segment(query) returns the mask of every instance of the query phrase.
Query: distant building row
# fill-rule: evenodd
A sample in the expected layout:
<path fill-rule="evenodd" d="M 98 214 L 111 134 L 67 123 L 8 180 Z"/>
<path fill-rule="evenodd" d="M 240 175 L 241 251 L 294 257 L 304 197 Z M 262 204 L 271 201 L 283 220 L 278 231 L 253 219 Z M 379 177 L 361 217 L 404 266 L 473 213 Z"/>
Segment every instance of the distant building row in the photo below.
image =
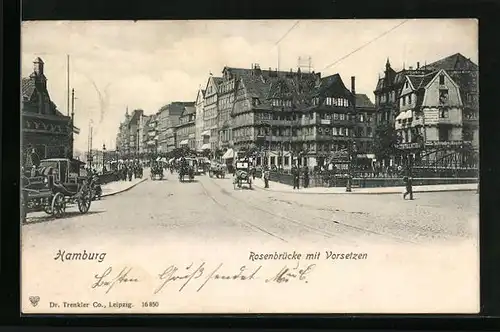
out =
<path fill-rule="evenodd" d="M 377 125 L 386 123 L 394 127 L 400 136 L 402 144 L 416 142 L 417 138 L 423 139 L 428 146 L 445 141 L 457 142 L 470 141 L 478 144 L 478 122 L 477 66 L 459 53 L 423 67 L 395 72 L 387 60 L 385 77 L 379 79 L 375 92 L 375 106 L 365 94 L 355 94 L 355 78 L 351 77 L 351 89 L 346 88 L 339 74 L 323 77 L 315 72 L 264 70 L 254 63 L 250 69 L 225 67 L 220 78 L 210 75 L 204 89 L 199 89 L 195 102 L 174 102 L 162 107 L 155 115 L 145 116 L 143 110 L 127 111 L 117 137 L 117 147 L 124 153 L 167 153 L 179 147 L 186 146 L 193 150 L 214 152 L 218 150 L 229 160 L 234 156 L 234 152 L 243 149 L 256 149 L 262 151 L 257 163 L 289 168 L 294 161 L 299 165 L 313 166 L 325 163 L 333 152 L 346 149 L 349 143 L 354 141 L 358 158 L 374 159 L 373 138 Z"/>

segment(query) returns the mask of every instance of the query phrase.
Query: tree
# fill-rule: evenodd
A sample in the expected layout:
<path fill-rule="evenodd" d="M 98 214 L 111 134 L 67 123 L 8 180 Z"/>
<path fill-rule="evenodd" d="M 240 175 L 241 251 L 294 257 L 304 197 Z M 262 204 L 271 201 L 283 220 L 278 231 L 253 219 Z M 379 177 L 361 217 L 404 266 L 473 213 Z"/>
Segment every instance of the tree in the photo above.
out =
<path fill-rule="evenodd" d="M 396 145 L 399 141 L 399 138 L 394 128 L 389 124 L 381 124 L 375 129 L 374 140 L 374 152 L 378 160 L 384 160 L 398 154 L 400 152 L 396 149 Z"/>

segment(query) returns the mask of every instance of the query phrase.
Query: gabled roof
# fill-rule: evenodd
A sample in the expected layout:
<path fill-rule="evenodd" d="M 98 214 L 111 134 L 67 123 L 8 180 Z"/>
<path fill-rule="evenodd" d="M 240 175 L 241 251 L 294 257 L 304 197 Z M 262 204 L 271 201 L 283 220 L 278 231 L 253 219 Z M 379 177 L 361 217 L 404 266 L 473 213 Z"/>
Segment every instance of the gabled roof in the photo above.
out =
<path fill-rule="evenodd" d="M 213 77 L 214 82 L 217 86 L 221 84 L 223 81 L 222 77 Z"/>
<path fill-rule="evenodd" d="M 321 78 L 319 87 L 316 87 L 315 90 L 316 90 L 315 95 L 319 95 L 324 96 L 322 95 L 328 94 L 328 96 L 337 97 L 343 97 L 348 99 L 352 99 L 353 95 L 345 86 L 339 74 L 335 74 L 322 78 Z"/>
<path fill-rule="evenodd" d="M 35 83 L 35 79 L 32 77 L 24 77 L 26 78 L 22 78 L 21 86 L 22 90 L 22 96 L 28 98 L 30 98 L 36 88 Z"/>
<path fill-rule="evenodd" d="M 370 108 L 375 108 L 375 106 L 371 101 L 366 94 L 356 94 L 356 109 L 357 107 Z"/>
<path fill-rule="evenodd" d="M 460 70 L 478 70 L 478 66 L 468 58 L 467 58 L 460 53 L 455 54 L 451 55 L 442 59 L 422 67 L 422 69 L 431 69 L 436 70 L 443 69 L 447 71 Z"/>

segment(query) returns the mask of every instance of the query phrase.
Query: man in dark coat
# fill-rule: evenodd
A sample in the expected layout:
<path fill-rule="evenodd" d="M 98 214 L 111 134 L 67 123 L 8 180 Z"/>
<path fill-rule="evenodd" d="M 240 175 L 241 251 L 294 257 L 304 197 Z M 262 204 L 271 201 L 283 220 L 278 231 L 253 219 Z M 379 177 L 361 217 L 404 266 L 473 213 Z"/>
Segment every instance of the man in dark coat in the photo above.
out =
<path fill-rule="evenodd" d="M 300 177 L 298 167 L 294 165 L 292 168 L 291 172 L 293 177 L 293 189 L 299 189 L 299 179 Z"/>
<path fill-rule="evenodd" d="M 303 177 L 304 185 L 303 183 L 304 188 L 308 188 L 309 184 L 309 174 L 307 166 L 305 167 L 304 168 Z"/>
<path fill-rule="evenodd" d="M 404 182 L 406 187 L 406 191 L 403 195 L 403 199 L 406 199 L 406 197 L 409 193 L 410 197 L 410 200 L 413 200 L 412 183 L 412 179 L 410 176 L 406 176 L 403 178 L 403 182 Z"/>

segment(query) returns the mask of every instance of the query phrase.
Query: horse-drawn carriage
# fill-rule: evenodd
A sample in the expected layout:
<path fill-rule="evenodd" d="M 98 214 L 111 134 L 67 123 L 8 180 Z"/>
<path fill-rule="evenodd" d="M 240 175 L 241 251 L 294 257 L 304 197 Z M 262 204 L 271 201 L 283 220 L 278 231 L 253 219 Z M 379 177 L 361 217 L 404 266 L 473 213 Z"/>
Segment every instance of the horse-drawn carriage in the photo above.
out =
<path fill-rule="evenodd" d="M 233 181 L 234 189 L 238 188 L 242 188 L 243 184 L 247 184 L 250 190 L 251 188 L 252 190 L 252 180 L 251 173 L 250 164 L 248 159 L 242 159 L 236 162 L 235 171 L 235 176 Z"/>
<path fill-rule="evenodd" d="M 209 174 L 210 178 L 214 176 L 218 178 L 225 178 L 225 174 L 227 173 L 227 168 L 224 164 L 216 162 L 212 162 L 210 165 Z"/>
<path fill-rule="evenodd" d="M 154 163 L 153 162 L 150 173 L 151 180 L 160 179 L 158 180 L 163 180 L 164 174 L 164 170 L 162 165 L 158 162 Z"/>
<path fill-rule="evenodd" d="M 193 158 L 185 158 L 180 161 L 179 178 L 180 182 L 184 182 L 184 178 L 186 175 L 189 177 L 189 181 L 193 181 L 194 177 L 197 172 L 198 165 L 197 164 L 197 160 Z"/>
<path fill-rule="evenodd" d="M 22 174 L 21 189 L 21 221 L 25 221 L 27 213 L 44 211 L 48 214 L 58 218 L 62 217 L 66 211 L 66 207 L 71 204 L 76 204 L 79 210 L 82 214 L 87 213 L 90 207 L 92 199 L 91 181 L 91 177 L 81 174 L 81 166 L 85 163 L 72 159 L 55 158 L 42 160 L 38 169 L 35 170 L 35 174 Z"/>

